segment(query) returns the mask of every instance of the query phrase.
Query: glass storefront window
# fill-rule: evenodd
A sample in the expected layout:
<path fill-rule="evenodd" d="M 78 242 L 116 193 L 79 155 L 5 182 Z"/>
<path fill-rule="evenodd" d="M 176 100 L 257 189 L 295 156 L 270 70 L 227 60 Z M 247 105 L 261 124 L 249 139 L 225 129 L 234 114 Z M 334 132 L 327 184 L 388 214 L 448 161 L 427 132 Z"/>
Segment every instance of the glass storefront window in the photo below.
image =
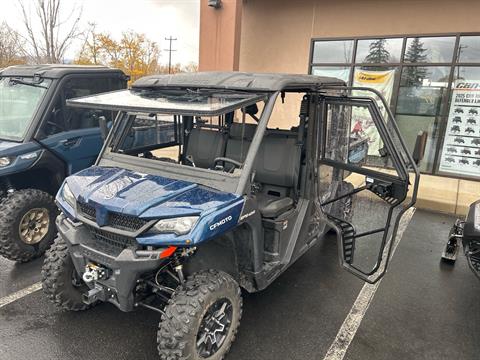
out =
<path fill-rule="evenodd" d="M 324 66 L 313 66 L 311 72 L 314 75 L 333 77 L 338 78 L 346 82 L 347 83 L 349 82 L 350 74 L 350 67 L 346 67 Z"/>
<path fill-rule="evenodd" d="M 336 40 L 334 41 L 321 41 L 315 42 L 313 52 L 313 63 L 351 63 L 353 56 L 353 40 Z"/>
<path fill-rule="evenodd" d="M 461 36 L 460 40 L 458 52 L 458 62 L 480 62 L 480 36 Z"/>
<path fill-rule="evenodd" d="M 450 72 L 450 68 L 445 66 L 404 66 L 400 81 L 400 87 L 398 97 L 397 114 L 421 114 L 425 116 L 429 116 L 440 115 L 441 111 L 441 102 L 447 91 Z"/>
<path fill-rule="evenodd" d="M 410 151 L 413 151 L 417 134 L 421 131 L 426 131 L 428 135 L 425 155 L 420 167 L 421 171 L 432 171 L 434 166 L 435 152 L 438 140 L 439 128 L 441 120 L 443 106 L 447 94 L 450 71 L 450 67 L 418 66 L 404 66 L 401 76 L 397 102 L 396 119 L 399 128 Z"/>
<path fill-rule="evenodd" d="M 480 67 L 474 66 L 458 66 L 455 68 L 454 75 L 454 80 L 476 80 L 476 81 L 480 80 Z"/>
<path fill-rule="evenodd" d="M 410 63 L 423 63 L 427 62 L 438 63 L 445 63 L 452 62 L 455 43 L 455 36 L 449 37 L 422 37 L 408 38 L 407 40 L 404 57 L 404 61 Z"/>
<path fill-rule="evenodd" d="M 420 130 L 428 133 L 426 153 L 420 165 L 420 171 L 429 173 L 480 179 L 480 32 L 468 34 L 420 35 L 386 38 L 378 37 L 343 39 L 315 39 L 312 43 L 310 73 L 318 75 L 337 77 L 354 86 L 374 88 L 382 93 L 390 106 L 402 135 L 410 150 L 413 151 L 416 138 Z M 384 104 L 379 103 L 380 111 L 385 114 Z"/>
<path fill-rule="evenodd" d="M 381 38 L 377 39 L 366 39 L 358 40 L 355 62 L 358 63 L 373 63 L 377 64 L 384 63 L 396 63 L 400 62 L 403 40 L 402 38 Z"/>

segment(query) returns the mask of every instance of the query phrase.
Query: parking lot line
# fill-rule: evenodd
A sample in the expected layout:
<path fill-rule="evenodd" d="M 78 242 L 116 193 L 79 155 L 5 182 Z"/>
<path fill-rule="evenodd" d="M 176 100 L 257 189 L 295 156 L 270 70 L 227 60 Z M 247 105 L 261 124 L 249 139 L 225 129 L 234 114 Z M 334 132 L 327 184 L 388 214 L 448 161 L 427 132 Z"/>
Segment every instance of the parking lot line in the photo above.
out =
<path fill-rule="evenodd" d="M 381 280 L 374 284 L 370 284 L 366 283 L 361 290 L 349 313 L 343 323 L 328 351 L 323 360 L 342 360 L 344 357 L 353 339 L 370 304 L 371 303 L 381 281 Z"/>
<path fill-rule="evenodd" d="M 20 299 L 41 289 L 43 287 L 42 286 L 41 282 L 37 282 L 30 286 L 13 293 L 2 298 L 0 298 L 0 308 L 1 308 L 15 301 Z"/>
<path fill-rule="evenodd" d="M 358 295 L 336 336 L 325 356 L 323 360 L 342 360 L 344 357 L 368 309 L 383 278 L 374 284 L 365 283 Z M 409 208 L 400 222 L 397 234 L 400 235 L 399 240 L 393 244 L 392 255 L 393 256 L 402 238 L 407 226 L 414 214 L 416 208 Z"/>

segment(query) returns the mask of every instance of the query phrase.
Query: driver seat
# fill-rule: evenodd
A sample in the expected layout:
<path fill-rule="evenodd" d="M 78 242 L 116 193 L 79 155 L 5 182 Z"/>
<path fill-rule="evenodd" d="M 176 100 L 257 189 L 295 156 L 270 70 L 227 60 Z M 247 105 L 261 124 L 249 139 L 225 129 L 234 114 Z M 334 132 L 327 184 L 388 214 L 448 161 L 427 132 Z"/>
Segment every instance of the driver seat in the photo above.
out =
<path fill-rule="evenodd" d="M 193 128 L 189 136 L 188 144 L 185 156 L 192 156 L 193 159 L 196 166 L 207 169 L 213 167 L 215 158 L 222 156 L 226 140 L 226 135 L 219 131 L 200 128 Z"/>

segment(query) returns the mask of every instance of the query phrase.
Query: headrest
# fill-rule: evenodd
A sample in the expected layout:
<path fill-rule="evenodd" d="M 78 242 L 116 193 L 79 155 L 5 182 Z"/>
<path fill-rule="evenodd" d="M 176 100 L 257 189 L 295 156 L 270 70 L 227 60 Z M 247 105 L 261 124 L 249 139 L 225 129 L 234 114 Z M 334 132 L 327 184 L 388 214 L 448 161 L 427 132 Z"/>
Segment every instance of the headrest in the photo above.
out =
<path fill-rule="evenodd" d="M 256 130 L 257 126 L 256 124 L 244 123 L 246 124 L 238 123 L 232 123 L 231 127 L 230 128 L 229 134 L 231 138 L 242 139 L 242 129 L 244 125 L 245 127 L 243 130 L 243 139 L 248 140 L 252 140 Z"/>

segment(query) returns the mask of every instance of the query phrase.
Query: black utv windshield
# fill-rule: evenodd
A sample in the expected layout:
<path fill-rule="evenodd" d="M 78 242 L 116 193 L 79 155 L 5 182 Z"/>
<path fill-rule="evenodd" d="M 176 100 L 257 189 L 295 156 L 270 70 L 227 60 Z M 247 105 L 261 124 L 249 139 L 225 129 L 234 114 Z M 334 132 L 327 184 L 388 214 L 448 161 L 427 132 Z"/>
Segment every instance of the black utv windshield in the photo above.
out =
<path fill-rule="evenodd" d="M 45 79 L 40 81 L 32 78 L 24 78 L 2 77 L 0 80 L 0 138 L 17 141 L 22 140 L 25 135 L 38 107 L 42 100 L 52 80 Z"/>

